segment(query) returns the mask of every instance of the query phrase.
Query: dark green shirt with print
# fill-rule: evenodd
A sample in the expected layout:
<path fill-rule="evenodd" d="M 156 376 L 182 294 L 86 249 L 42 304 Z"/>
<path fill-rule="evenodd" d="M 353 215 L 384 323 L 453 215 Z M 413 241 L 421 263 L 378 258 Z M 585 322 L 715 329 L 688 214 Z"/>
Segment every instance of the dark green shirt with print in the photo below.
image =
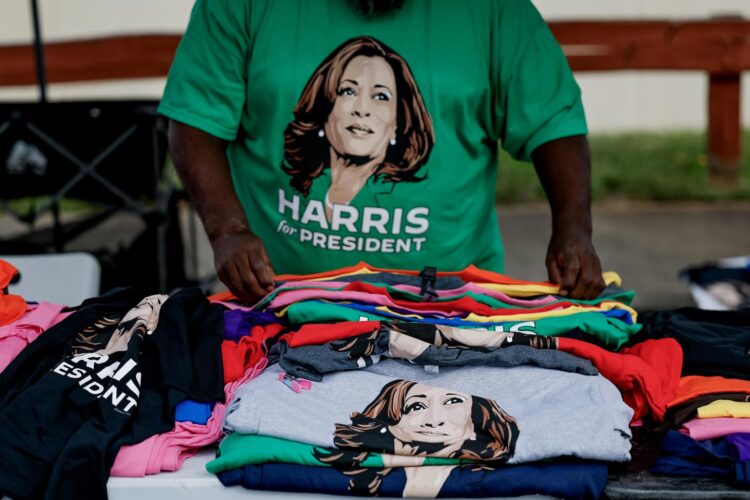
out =
<path fill-rule="evenodd" d="M 497 141 L 516 158 L 527 159 L 537 146 L 558 138 L 587 133 L 579 90 L 558 44 L 529 0 L 409 0 L 396 12 L 367 19 L 346 0 L 197 0 L 186 32 L 175 56 L 159 112 L 227 141 L 233 183 L 253 231 L 263 239 L 276 272 L 286 273 L 318 272 L 364 261 L 379 267 L 419 269 L 430 264 L 448 272 L 472 264 L 502 273 L 503 249 L 495 208 L 494 192 L 498 160 Z"/>

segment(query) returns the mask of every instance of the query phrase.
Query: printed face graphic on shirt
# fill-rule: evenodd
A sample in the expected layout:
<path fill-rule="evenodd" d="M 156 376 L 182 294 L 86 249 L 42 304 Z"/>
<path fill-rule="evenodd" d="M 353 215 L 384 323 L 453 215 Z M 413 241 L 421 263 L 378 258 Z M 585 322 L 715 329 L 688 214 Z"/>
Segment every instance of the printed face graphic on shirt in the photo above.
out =
<path fill-rule="evenodd" d="M 365 158 L 382 162 L 390 142 L 395 140 L 397 105 L 397 92 L 394 73 L 389 64 L 381 57 L 357 56 L 349 62 L 344 71 L 336 95 L 333 107 L 323 128 L 331 147 L 338 156 L 345 156 Z"/>
<path fill-rule="evenodd" d="M 153 295 L 144 298 L 121 318 L 111 315 L 103 317 L 93 325 L 86 328 L 77 335 L 64 359 L 51 371 L 60 376 L 77 381 L 77 385 L 84 391 L 110 404 L 117 412 L 131 414 L 138 405 L 141 383 L 141 373 L 138 362 L 142 340 L 156 328 L 161 307 L 169 296 L 163 295 Z"/>
<path fill-rule="evenodd" d="M 481 329 L 465 329 L 442 325 L 436 325 L 435 345 L 447 345 L 469 347 L 488 348 L 492 349 L 517 345 L 522 345 L 540 349 L 558 349 L 558 344 L 557 338 L 540 336 L 510 331 L 506 332 Z"/>
<path fill-rule="evenodd" d="M 160 309 L 163 302 L 167 299 L 167 295 L 153 295 L 144 298 L 133 308 L 128 311 L 119 324 L 104 348 L 99 351 L 100 354 L 109 355 L 114 353 L 127 351 L 128 345 L 134 333 L 143 337 L 156 328 Z"/>
<path fill-rule="evenodd" d="M 506 413 L 493 401 L 459 392 L 401 380 L 395 380 L 385 385 L 376 398 L 361 412 L 354 412 L 351 417 L 351 424 L 336 424 L 334 443 L 339 449 L 356 449 L 401 455 L 427 455 L 431 456 L 505 461 L 512 456 L 519 431 L 515 419 Z"/>
<path fill-rule="evenodd" d="M 106 344 L 122 318 L 116 315 L 105 315 L 90 325 L 81 330 L 75 337 L 66 351 L 66 356 L 74 356 L 95 351 L 101 349 Z"/>
<path fill-rule="evenodd" d="M 436 325 L 426 329 L 401 329 L 393 323 L 387 326 L 389 332 L 389 352 L 391 357 L 412 361 L 418 357 L 432 345 L 449 349 L 471 349 L 483 351 L 517 345 L 521 345 L 539 349 L 558 349 L 558 343 L 557 338 L 512 332 L 493 331 L 480 329 L 465 329 L 441 325 Z M 358 336 L 348 340 L 347 346 L 356 344 L 363 345 L 367 340 L 366 336 Z M 364 351 L 361 346 L 357 352 Z M 351 347 L 349 352 L 356 352 Z"/>
<path fill-rule="evenodd" d="M 390 473 L 392 467 L 405 466 L 400 459 L 432 456 L 504 462 L 513 456 L 519 432 L 516 420 L 505 412 L 493 401 L 459 392 L 403 380 L 395 380 L 385 385 L 376 398 L 361 412 L 351 413 L 351 424 L 336 424 L 334 435 L 335 450 L 318 450 L 313 454 L 324 464 L 345 464 L 350 477 L 349 490 L 361 495 L 378 495 L 384 477 Z M 407 467 L 404 496 L 436 497 L 454 466 Z M 360 463 L 370 455 L 361 451 L 381 453 L 385 468 L 362 467 Z"/>
<path fill-rule="evenodd" d="M 421 355 L 428 348 L 430 344 L 415 337 L 401 333 L 395 330 L 391 330 L 389 336 L 389 353 L 391 357 L 401 359 L 412 361 Z"/>
<path fill-rule="evenodd" d="M 371 37 L 358 37 L 343 43 L 326 58 L 311 76 L 294 110 L 294 119 L 286 128 L 283 170 L 291 177 L 290 184 L 296 192 L 307 198 L 315 181 L 328 169 L 331 180 L 325 195 L 325 218 L 328 223 L 332 223 L 335 205 L 348 206 L 370 179 L 375 178 L 387 183 L 416 182 L 424 179 L 426 174 L 421 172 L 429 157 L 434 141 L 432 122 L 410 68 L 404 59 L 385 44 Z"/>
<path fill-rule="evenodd" d="M 435 443 L 442 443 L 448 448 L 452 448 L 468 440 L 476 439 L 476 435 L 471 417 L 472 396 L 466 394 L 450 391 L 421 384 L 415 384 L 406 393 L 401 418 L 397 423 L 389 428 L 394 437 L 404 443 L 416 442 Z"/>
<path fill-rule="evenodd" d="M 149 332 L 155 330 L 161 305 L 166 299 L 167 295 L 153 295 L 144 298 L 136 306 L 132 308 L 122 317 L 114 315 L 104 316 L 98 320 L 92 325 L 85 328 L 79 333 L 71 344 L 70 349 L 67 355 L 78 355 L 91 352 L 97 352 L 103 355 L 108 355 L 118 352 L 125 352 L 133 334 L 144 336 Z"/>

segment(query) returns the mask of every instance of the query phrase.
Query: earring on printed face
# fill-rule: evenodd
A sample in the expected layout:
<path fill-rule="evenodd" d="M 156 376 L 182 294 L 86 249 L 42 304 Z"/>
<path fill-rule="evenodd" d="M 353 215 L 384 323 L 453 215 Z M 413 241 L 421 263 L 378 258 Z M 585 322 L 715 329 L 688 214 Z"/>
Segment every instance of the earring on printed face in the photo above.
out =
<path fill-rule="evenodd" d="M 325 135 L 325 133 L 323 129 L 321 127 L 318 132 L 318 137 L 323 138 Z"/>
<path fill-rule="evenodd" d="M 391 146 L 395 146 L 396 145 L 396 141 L 395 137 L 393 138 L 391 138 L 389 142 Z"/>

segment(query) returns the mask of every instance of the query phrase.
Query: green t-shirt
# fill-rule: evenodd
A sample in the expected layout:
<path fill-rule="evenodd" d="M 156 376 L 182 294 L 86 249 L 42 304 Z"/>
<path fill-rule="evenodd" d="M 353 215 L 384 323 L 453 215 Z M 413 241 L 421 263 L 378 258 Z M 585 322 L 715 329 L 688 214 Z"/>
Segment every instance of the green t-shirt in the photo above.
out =
<path fill-rule="evenodd" d="M 221 442 L 217 458 L 206 465 L 206 471 L 216 474 L 223 471 L 235 469 L 249 465 L 255 465 L 267 463 L 281 463 L 320 467 L 341 466 L 351 462 L 351 451 L 346 457 L 342 457 L 338 463 L 324 459 L 336 456 L 342 450 L 323 448 L 300 442 L 269 436 L 243 434 L 236 432 L 232 432 Z M 360 467 L 375 468 L 385 468 L 384 454 L 372 452 L 365 454 L 359 463 Z M 451 458 L 431 457 L 425 457 L 420 460 L 420 466 L 443 465 L 452 465 L 472 462 L 471 460 Z M 391 460 L 402 458 L 391 456 Z"/>
<path fill-rule="evenodd" d="M 417 269 L 431 264 L 446 272 L 472 265 L 503 272 L 503 250 L 495 208 L 494 192 L 498 160 L 497 140 L 515 157 L 526 159 L 537 146 L 558 138 L 587 133 L 579 90 L 558 44 L 529 0 L 409 0 L 396 12 L 370 19 L 355 11 L 350 0 L 197 0 L 186 32 L 177 50 L 159 112 L 228 141 L 228 154 L 234 186 L 253 231 L 263 239 L 277 273 L 306 273 L 337 268 L 363 261 L 379 267 Z"/>
<path fill-rule="evenodd" d="M 499 323 L 482 324 L 479 328 L 547 336 L 559 336 L 576 329 L 595 337 L 611 350 L 618 350 L 643 328 L 641 324 L 629 324 L 617 318 L 608 316 L 601 312 L 581 312 L 571 315 L 547 317 L 533 320 L 516 320 Z M 414 322 L 421 321 L 413 315 L 393 313 L 389 315 L 363 311 L 337 304 L 311 300 L 294 303 L 283 310 L 288 323 L 295 327 L 310 323 L 330 323 L 348 321 L 392 321 L 398 319 Z M 468 328 L 478 328 L 473 324 L 469 323 Z"/>

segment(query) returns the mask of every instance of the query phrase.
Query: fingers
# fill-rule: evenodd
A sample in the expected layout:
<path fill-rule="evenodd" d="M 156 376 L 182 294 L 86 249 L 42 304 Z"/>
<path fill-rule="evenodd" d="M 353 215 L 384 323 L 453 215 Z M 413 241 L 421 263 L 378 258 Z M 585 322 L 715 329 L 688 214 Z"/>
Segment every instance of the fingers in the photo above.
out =
<path fill-rule="evenodd" d="M 600 264 L 596 255 L 585 254 L 576 256 L 575 262 L 579 263 L 578 268 L 577 275 L 569 292 L 569 296 L 576 299 L 589 300 L 594 299 L 599 296 L 604 287 Z"/>
<path fill-rule="evenodd" d="M 273 290 L 274 286 L 274 277 L 275 273 L 266 253 L 265 248 L 261 247 L 260 250 L 260 255 L 256 258 L 250 257 L 250 266 L 255 275 L 260 287 L 267 293 Z"/>
<path fill-rule="evenodd" d="M 274 272 L 264 248 L 261 240 L 252 234 L 236 234 L 216 241 L 214 246 L 215 262 L 218 273 L 220 279 L 238 299 L 248 303 L 254 303 L 274 289 Z"/>
<path fill-rule="evenodd" d="M 255 272 L 250 263 L 254 257 L 246 253 L 242 253 L 235 256 L 237 267 L 240 273 L 240 277 L 246 290 L 257 300 L 265 295 L 265 289 L 259 285 Z"/>
<path fill-rule="evenodd" d="M 244 302 L 252 303 L 256 301 L 256 295 L 252 293 L 244 283 L 241 272 L 233 262 L 230 262 L 221 267 L 218 273 L 220 279 L 237 298 Z"/>
<path fill-rule="evenodd" d="M 548 253 L 546 261 L 548 272 L 550 282 L 555 283 L 559 285 L 559 295 L 564 296 L 568 296 L 575 287 L 580 266 L 576 255 L 572 252 L 558 253 L 550 249 Z"/>
<path fill-rule="evenodd" d="M 602 292 L 606 286 L 602 275 L 601 264 L 595 253 L 593 259 L 592 283 L 590 289 L 590 298 L 595 298 L 599 296 Z"/>
<path fill-rule="evenodd" d="M 548 257 L 546 264 L 547 265 L 549 281 L 556 284 L 560 284 L 562 277 L 562 272 L 558 263 L 556 259 Z"/>
<path fill-rule="evenodd" d="M 569 251 L 548 255 L 547 265 L 550 282 L 558 284 L 560 289 L 559 294 L 564 297 L 587 300 L 596 298 L 604 288 L 604 284 L 599 260 L 595 253 L 588 252 L 584 249 L 579 251 Z"/>
<path fill-rule="evenodd" d="M 562 267 L 561 278 L 559 283 L 560 287 L 560 295 L 569 297 L 576 287 L 576 285 L 581 267 L 577 255 L 567 256 L 566 261 Z"/>
<path fill-rule="evenodd" d="M 580 272 L 579 272 L 573 288 L 570 294 L 571 298 L 584 299 L 588 299 L 592 298 L 593 288 L 593 282 L 594 278 L 592 266 L 587 261 L 582 265 L 580 267 Z"/>

